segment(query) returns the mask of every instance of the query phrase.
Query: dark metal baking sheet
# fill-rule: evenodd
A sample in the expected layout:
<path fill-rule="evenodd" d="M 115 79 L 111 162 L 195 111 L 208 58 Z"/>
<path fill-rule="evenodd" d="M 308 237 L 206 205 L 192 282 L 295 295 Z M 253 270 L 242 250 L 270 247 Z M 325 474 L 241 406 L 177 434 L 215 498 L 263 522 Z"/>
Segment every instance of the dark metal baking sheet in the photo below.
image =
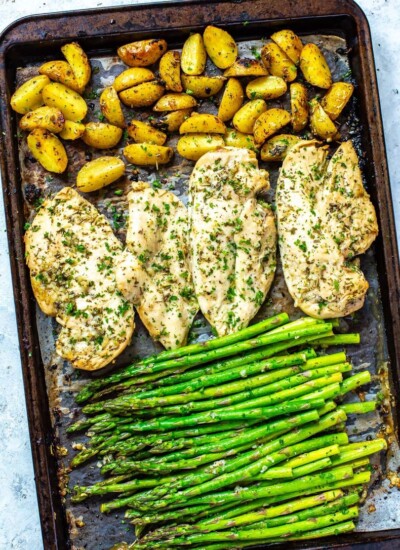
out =
<path fill-rule="evenodd" d="M 368 187 L 378 212 L 381 234 L 374 248 L 363 261 L 371 287 L 366 307 L 350 322 L 352 328 L 361 330 L 363 341 L 368 343 L 354 358 L 355 365 L 369 364 L 373 370 L 390 362 L 392 396 L 398 395 L 400 350 L 399 297 L 400 279 L 392 210 L 370 37 L 367 22 L 359 9 L 353 2 L 334 0 L 307 3 L 256 0 L 239 2 L 187 2 L 44 16 L 40 18 L 28 18 L 12 26 L 3 34 L 0 47 L 0 70 L 2 144 L 3 152 L 2 173 L 23 367 L 45 548 L 67 548 L 71 538 L 68 533 L 62 492 L 58 484 L 57 467 L 64 461 L 56 462 L 57 447 L 66 443 L 63 430 L 72 402 L 72 389 L 77 385 L 70 378 L 68 367 L 50 355 L 41 360 L 39 337 L 42 353 L 51 352 L 52 321 L 38 313 L 37 318 L 23 257 L 22 233 L 25 213 L 21 181 L 26 181 L 26 167 L 20 171 L 15 117 L 8 108 L 9 98 L 14 88 L 17 68 L 57 56 L 60 45 L 71 39 L 77 39 L 93 58 L 114 54 L 117 45 L 143 37 L 159 35 L 178 47 L 191 30 L 200 29 L 210 22 L 228 27 L 237 40 L 260 38 L 286 25 L 304 35 L 328 34 L 342 37 L 346 42 L 351 68 L 358 87 L 356 94 L 358 105 L 354 105 L 354 114 L 360 117 L 362 132 L 356 136 L 364 156 L 364 166 Z M 75 508 L 69 516 L 70 524 L 82 514 L 87 527 L 73 529 L 72 537 L 77 547 L 105 549 L 115 540 L 124 539 L 120 519 L 96 517 L 96 501 Z M 392 545 L 396 539 L 400 540 L 400 531 L 359 533 L 335 539 L 329 546 L 355 545 L 364 541 Z M 130 353 L 145 354 L 150 342 L 141 328 Z M 287 302 L 278 295 L 281 290 L 285 296 L 285 287 L 275 283 L 271 305 L 264 312 Z M 186 162 L 175 179 L 177 189 L 183 184 L 192 165 Z M 292 544 L 293 547 L 319 547 L 319 542 Z M 63 396 L 59 411 L 55 406 L 60 388 Z M 100 205 L 112 217 L 106 197 Z M 376 423 L 365 427 L 376 431 L 380 427 Z M 385 495 L 381 497 L 380 510 L 385 508 Z M 388 520 L 383 527 L 388 530 L 391 526 Z M 46 378 L 49 390 L 49 400 L 46 391 Z M 387 507 L 387 512 L 393 511 L 393 507 Z M 62 440 L 54 438 L 56 432 Z M 376 521 L 378 530 L 382 522 Z"/>

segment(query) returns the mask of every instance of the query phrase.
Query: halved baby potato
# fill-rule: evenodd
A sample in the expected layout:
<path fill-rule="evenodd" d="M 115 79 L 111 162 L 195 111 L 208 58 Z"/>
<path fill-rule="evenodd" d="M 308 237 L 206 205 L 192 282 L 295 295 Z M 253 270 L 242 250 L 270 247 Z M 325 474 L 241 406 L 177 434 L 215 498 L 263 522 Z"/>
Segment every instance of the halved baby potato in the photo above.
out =
<path fill-rule="evenodd" d="M 163 96 L 165 90 L 163 86 L 156 81 L 149 81 L 124 90 L 119 93 L 119 96 L 122 102 L 127 106 L 132 108 L 141 107 L 147 107 L 153 104 Z"/>
<path fill-rule="evenodd" d="M 25 114 L 32 110 L 36 109 L 44 104 L 42 93 L 44 87 L 50 84 L 50 79 L 44 75 L 38 75 L 23 83 L 14 93 L 11 98 L 10 102 L 12 109 L 20 114 Z"/>
<path fill-rule="evenodd" d="M 229 68 L 224 71 L 224 77 L 234 77 L 257 76 L 266 76 L 269 74 L 267 70 L 262 62 L 258 60 L 250 58 L 238 58 Z"/>
<path fill-rule="evenodd" d="M 34 158 L 47 170 L 54 173 L 62 173 L 66 170 L 68 162 L 67 154 L 63 145 L 56 135 L 43 128 L 36 128 L 27 136 L 27 144 L 30 151 Z"/>
<path fill-rule="evenodd" d="M 296 66 L 293 62 L 278 45 L 273 42 L 264 45 L 261 51 L 262 60 L 267 69 L 273 76 L 277 76 L 283 78 L 286 82 L 291 82 L 297 78 L 297 70 Z"/>
<path fill-rule="evenodd" d="M 167 112 L 165 115 L 156 121 L 150 123 L 155 127 L 170 132 L 174 132 L 178 131 L 182 123 L 191 115 L 192 109 L 182 109 L 180 110 Z"/>
<path fill-rule="evenodd" d="M 183 46 L 181 57 L 181 67 L 183 72 L 188 75 L 199 75 L 203 73 L 206 65 L 207 55 L 202 36 L 198 32 L 188 37 Z"/>
<path fill-rule="evenodd" d="M 125 164 L 121 159 L 111 156 L 103 156 L 89 162 L 80 169 L 78 173 L 76 182 L 78 190 L 86 193 L 96 191 L 114 182 L 122 176 L 125 172 Z"/>
<path fill-rule="evenodd" d="M 285 29 L 272 34 L 271 38 L 283 51 L 290 60 L 297 65 L 299 64 L 300 60 L 300 56 L 303 46 L 303 45 L 299 37 L 291 30 Z"/>
<path fill-rule="evenodd" d="M 192 94 L 196 97 L 201 98 L 207 98 L 216 94 L 220 91 L 226 79 L 222 76 L 196 76 L 182 75 L 182 80 L 183 86 L 186 92 Z"/>
<path fill-rule="evenodd" d="M 116 91 L 113 86 L 109 86 L 104 89 L 100 96 L 99 102 L 101 111 L 110 124 L 123 128 L 126 126 L 123 112 L 120 100 Z"/>
<path fill-rule="evenodd" d="M 67 87 L 63 84 L 55 82 L 51 82 L 44 87 L 42 93 L 43 101 L 47 106 L 59 109 L 63 114 L 65 119 L 75 122 L 79 122 L 83 120 L 87 113 L 88 107 L 84 99 L 76 92 Z"/>
<path fill-rule="evenodd" d="M 344 82 L 335 82 L 328 91 L 321 101 L 321 105 L 326 113 L 327 113 L 332 120 L 336 120 L 350 99 L 352 95 L 354 90 L 354 86 L 350 83 Z"/>
<path fill-rule="evenodd" d="M 167 164 L 171 159 L 173 155 L 173 148 L 149 143 L 141 143 L 139 144 L 131 144 L 125 147 L 123 153 L 129 162 L 141 166 L 157 166 L 163 164 Z"/>
<path fill-rule="evenodd" d="M 281 96 L 286 93 L 287 89 L 287 85 L 284 79 L 280 77 L 276 76 L 263 76 L 249 82 L 246 88 L 246 94 L 249 99 L 261 99 L 268 100 L 275 99 Z"/>
<path fill-rule="evenodd" d="M 146 68 L 138 67 L 134 67 L 124 71 L 117 76 L 114 81 L 113 86 L 117 92 L 122 91 L 142 83 L 151 81 L 155 80 L 155 76 L 153 72 Z"/>
<path fill-rule="evenodd" d="M 196 162 L 202 155 L 210 151 L 213 151 L 220 147 L 224 147 L 225 143 L 223 137 L 217 134 L 206 134 L 201 133 L 197 134 L 188 134 L 181 137 L 177 144 L 177 151 L 182 157 Z"/>
<path fill-rule="evenodd" d="M 115 147 L 121 139 L 123 131 L 118 127 L 107 123 L 95 122 L 88 122 L 85 127 L 85 131 L 82 137 L 83 141 L 89 146 L 99 149 L 107 149 Z"/>
<path fill-rule="evenodd" d="M 238 52 L 237 46 L 232 36 L 226 31 L 214 26 L 210 25 L 206 27 L 203 35 L 204 43 L 207 53 L 216 66 L 221 69 L 225 69 L 231 66 L 236 60 Z"/>
<path fill-rule="evenodd" d="M 194 108 L 197 104 L 196 99 L 190 95 L 185 93 L 173 93 L 169 94 L 166 94 L 160 98 L 154 106 L 153 110 L 158 112 L 169 111 L 175 111 L 177 110 Z"/>
<path fill-rule="evenodd" d="M 256 100 L 250 101 L 247 103 L 237 111 L 233 118 L 233 126 L 239 131 L 246 134 L 253 134 L 254 125 L 259 116 L 267 110 L 267 106 L 265 101 L 261 99 Z"/>
<path fill-rule="evenodd" d="M 300 59 L 300 67 L 306 81 L 315 86 L 326 89 L 330 88 L 332 84 L 332 77 L 330 69 L 322 52 L 318 46 L 312 43 L 308 43 L 302 48 Z"/>
<path fill-rule="evenodd" d="M 131 67 L 145 67 L 156 63 L 167 50 L 167 42 L 163 39 L 149 39 L 145 40 L 137 41 L 121 46 L 117 51 L 118 55 L 124 63 Z"/>
<path fill-rule="evenodd" d="M 61 47 L 61 50 L 72 69 L 79 87 L 83 90 L 88 83 L 90 79 L 91 75 L 91 68 L 89 60 L 85 52 L 77 42 L 72 42 L 65 45 Z"/>
<path fill-rule="evenodd" d="M 83 93 L 83 88 L 79 85 L 75 77 L 72 67 L 66 61 L 60 60 L 50 61 L 43 64 L 39 69 L 39 73 L 47 76 L 53 81 L 61 83 L 75 91 L 79 93 Z"/>
<path fill-rule="evenodd" d="M 52 107 L 43 106 L 31 111 L 23 116 L 19 123 L 19 127 L 23 130 L 32 130 L 35 128 L 42 128 L 54 133 L 62 132 L 65 122 L 64 116 L 60 110 Z"/>
<path fill-rule="evenodd" d="M 291 120 L 291 116 L 289 112 L 283 109 L 273 108 L 264 112 L 256 121 L 254 125 L 254 138 L 256 143 L 260 144 L 264 142 L 272 135 L 288 124 Z"/>
<path fill-rule="evenodd" d="M 138 120 L 132 120 L 127 129 L 129 136 L 137 143 L 141 143 L 145 142 L 150 143 L 154 143 L 158 145 L 163 145 L 167 139 L 167 135 L 159 130 L 156 129 L 149 124 Z"/>
<path fill-rule="evenodd" d="M 225 134 L 226 130 L 225 125 L 221 119 L 214 115 L 206 113 L 194 113 L 182 123 L 179 130 L 180 134 L 193 133 Z"/>
<path fill-rule="evenodd" d="M 338 131 L 335 125 L 328 115 L 324 110 L 320 104 L 317 99 L 313 99 L 310 103 L 310 125 L 312 133 L 318 136 L 324 140 L 330 143 L 333 139 L 337 139 L 339 136 Z"/>
<path fill-rule="evenodd" d="M 183 89 L 181 81 L 180 66 L 180 55 L 178 51 L 170 50 L 163 55 L 160 60 L 159 67 L 160 74 L 161 78 L 164 82 L 167 90 L 170 90 L 174 92 L 182 92 Z"/>
<path fill-rule="evenodd" d="M 297 132 L 301 131 L 307 125 L 309 109 L 308 104 L 308 94 L 307 89 L 302 83 L 295 82 L 290 85 L 290 92 L 291 110 L 293 131 Z"/>
<path fill-rule="evenodd" d="M 247 148 L 254 151 L 256 150 L 256 145 L 254 139 L 252 135 L 242 133 L 234 129 L 228 129 L 228 130 L 224 137 L 225 143 L 228 146 L 240 148 Z"/>
<path fill-rule="evenodd" d="M 243 87 L 238 79 L 234 78 L 230 78 L 227 83 L 219 105 L 218 116 L 221 120 L 225 122 L 231 120 L 235 114 L 241 107 L 243 103 L 244 97 Z"/>
<path fill-rule="evenodd" d="M 62 130 L 59 134 L 60 137 L 65 140 L 73 141 L 80 138 L 84 134 L 85 130 L 85 125 L 81 123 L 75 122 L 69 120 L 65 120 L 64 126 Z"/>
<path fill-rule="evenodd" d="M 274 162 L 279 161 L 283 161 L 286 156 L 289 149 L 294 145 L 302 139 L 298 136 L 287 134 L 281 134 L 271 138 L 262 146 L 261 151 L 261 159 L 264 161 Z"/>

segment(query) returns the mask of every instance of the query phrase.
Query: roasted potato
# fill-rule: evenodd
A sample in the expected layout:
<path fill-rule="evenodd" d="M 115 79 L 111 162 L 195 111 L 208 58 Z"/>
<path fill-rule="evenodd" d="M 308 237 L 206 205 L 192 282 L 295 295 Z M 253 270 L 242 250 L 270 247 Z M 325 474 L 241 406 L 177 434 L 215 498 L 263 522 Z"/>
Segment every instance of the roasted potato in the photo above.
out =
<path fill-rule="evenodd" d="M 14 93 L 11 98 L 10 103 L 13 110 L 21 114 L 25 114 L 43 105 L 44 103 L 42 96 L 42 91 L 44 87 L 50 83 L 50 79 L 44 75 L 40 75 L 32 78 L 22 84 Z"/>
<path fill-rule="evenodd" d="M 302 139 L 298 136 L 287 134 L 283 134 L 272 137 L 264 144 L 261 149 L 261 159 L 264 161 L 283 161 L 286 156 L 289 149 L 299 141 Z"/>
<path fill-rule="evenodd" d="M 23 130 L 32 130 L 35 128 L 42 128 L 54 133 L 61 132 L 64 126 L 65 120 L 61 111 L 52 107 L 42 106 L 24 115 L 19 123 L 19 127 Z"/>
<path fill-rule="evenodd" d="M 290 91 L 291 111 L 293 131 L 297 132 L 301 131 L 307 124 L 308 120 L 308 115 L 309 111 L 308 104 L 308 95 L 307 88 L 303 84 L 295 82 L 290 85 Z"/>
<path fill-rule="evenodd" d="M 180 55 L 178 51 L 172 51 L 172 50 L 165 53 L 162 57 L 159 64 L 159 70 L 161 78 L 165 82 L 166 89 L 175 92 L 182 92 L 183 89 L 181 81 L 180 68 Z"/>
<path fill-rule="evenodd" d="M 163 164 L 167 164 L 171 159 L 173 155 L 173 148 L 149 143 L 142 143 L 140 144 L 131 144 L 125 147 L 123 153 L 129 162 L 141 166 L 157 166 Z"/>
<path fill-rule="evenodd" d="M 286 29 L 287 30 L 282 30 L 272 34 L 271 38 L 283 51 L 290 60 L 297 65 L 299 64 L 300 60 L 300 56 L 303 46 L 303 45 L 300 39 L 293 31 Z"/>
<path fill-rule="evenodd" d="M 81 47 L 77 42 L 72 42 L 65 45 L 61 47 L 61 50 L 72 69 L 79 87 L 83 90 L 88 83 L 90 79 L 91 75 L 91 68 L 89 60 L 86 54 Z"/>
<path fill-rule="evenodd" d="M 103 156 L 89 162 L 82 167 L 78 172 L 76 182 L 78 190 L 86 193 L 96 191 L 114 182 L 125 174 L 125 164 L 121 159 L 111 156 Z"/>
<path fill-rule="evenodd" d="M 297 78 L 297 70 L 296 66 L 293 62 L 281 49 L 278 45 L 273 42 L 264 45 L 261 51 L 262 60 L 267 69 L 273 76 L 277 76 L 283 78 L 286 82 L 291 82 Z"/>
<path fill-rule="evenodd" d="M 204 43 L 207 53 L 216 66 L 221 69 L 226 69 L 234 63 L 237 57 L 238 52 L 236 43 L 230 34 L 224 30 L 214 26 L 209 25 L 206 28 L 203 35 Z"/>
<path fill-rule="evenodd" d="M 339 135 L 337 129 L 335 125 L 328 115 L 324 110 L 317 100 L 318 99 L 313 99 L 310 103 L 310 125 L 312 133 L 318 136 L 324 140 L 330 142 L 334 139 L 338 139 Z"/>
<path fill-rule="evenodd" d="M 197 161 L 201 156 L 207 152 L 215 150 L 219 147 L 223 147 L 225 144 L 223 137 L 216 134 L 201 134 L 188 134 L 181 137 L 177 144 L 177 151 L 182 157 L 190 160 Z"/>
<path fill-rule="evenodd" d="M 61 83 L 75 91 L 81 94 L 83 92 L 83 88 L 78 84 L 71 66 L 65 61 L 59 60 L 57 61 L 52 61 L 44 63 L 39 69 L 40 74 L 48 76 L 53 81 Z"/>
<path fill-rule="evenodd" d="M 183 46 L 181 57 L 181 67 L 183 72 L 188 75 L 199 75 L 203 73 L 206 65 L 207 55 L 201 34 L 195 33 L 188 37 Z"/>
<path fill-rule="evenodd" d="M 243 103 L 244 98 L 244 94 L 242 86 L 239 80 L 235 78 L 230 78 L 227 83 L 220 103 L 218 112 L 218 116 L 223 122 L 228 121 L 232 119 L 235 114 L 241 107 Z"/>
<path fill-rule="evenodd" d="M 138 120 L 132 120 L 127 129 L 129 136 L 137 143 L 153 143 L 159 145 L 163 145 L 167 139 L 167 135 L 159 130 L 156 129 L 149 124 Z"/>
<path fill-rule="evenodd" d="M 254 125 L 254 138 L 256 143 L 260 144 L 266 141 L 269 137 L 288 124 L 291 119 L 290 113 L 283 109 L 273 108 L 264 112 L 256 121 Z"/>
<path fill-rule="evenodd" d="M 225 77 L 219 76 L 194 76 L 182 75 L 182 83 L 184 88 L 186 92 L 199 98 L 207 98 L 216 94 L 220 91 L 225 81 Z"/>
<path fill-rule="evenodd" d="M 165 91 L 163 86 L 156 81 L 149 81 L 135 86 L 122 91 L 118 94 L 121 100 L 126 106 L 133 108 L 150 106 L 162 97 Z"/>
<path fill-rule="evenodd" d="M 249 99 L 260 99 L 269 100 L 277 98 L 283 95 L 287 90 L 287 85 L 284 79 L 280 77 L 274 76 L 263 76 L 249 82 L 246 88 L 246 94 Z"/>
<path fill-rule="evenodd" d="M 322 52 L 317 45 L 310 43 L 304 46 L 301 52 L 300 61 L 300 67 L 306 81 L 315 86 L 326 89 L 330 88 L 332 84 L 332 78 L 330 69 Z"/>
<path fill-rule="evenodd" d="M 48 84 L 43 88 L 42 95 L 44 102 L 47 106 L 59 109 L 63 114 L 65 119 L 75 122 L 81 122 L 86 116 L 88 107 L 84 99 L 79 94 L 60 83 L 51 82 L 53 83 Z"/>
<path fill-rule="evenodd" d="M 100 104 L 100 108 L 102 113 L 110 124 L 123 128 L 126 126 L 123 112 L 120 100 L 114 86 L 110 86 L 105 88 L 101 94 L 99 102 Z"/>
<path fill-rule="evenodd" d="M 192 109 L 182 109 L 180 110 L 167 112 L 163 117 L 155 121 L 152 121 L 151 124 L 155 127 L 170 132 L 174 132 L 178 131 L 182 123 L 191 115 Z"/>
<path fill-rule="evenodd" d="M 221 119 L 214 115 L 206 113 L 194 113 L 183 122 L 179 130 L 179 134 L 194 133 L 225 134 L 226 130 L 225 125 Z"/>
<path fill-rule="evenodd" d="M 107 123 L 95 122 L 88 122 L 85 127 L 85 131 L 82 137 L 83 141 L 89 146 L 99 149 L 107 149 L 115 147 L 122 137 L 122 129 L 116 126 Z"/>
<path fill-rule="evenodd" d="M 153 110 L 158 112 L 169 111 L 175 111 L 177 110 L 194 108 L 197 104 L 196 99 L 190 95 L 185 93 L 172 93 L 170 94 L 166 94 L 162 97 L 157 102 L 153 108 Z"/>
<path fill-rule="evenodd" d="M 255 59 L 249 58 L 240 58 L 235 61 L 233 65 L 224 71 L 224 76 L 227 77 L 262 76 L 266 76 L 269 74 L 262 62 Z"/>
<path fill-rule="evenodd" d="M 133 42 L 119 47 L 117 53 L 121 60 L 130 67 L 145 67 L 156 63 L 167 50 L 167 44 L 165 40 L 161 39 L 150 39 Z"/>
<path fill-rule="evenodd" d="M 28 136 L 27 140 L 28 148 L 35 159 L 48 171 L 56 173 L 62 173 L 66 170 L 68 162 L 67 154 L 63 145 L 56 135 L 42 128 L 35 128 Z"/>
<path fill-rule="evenodd" d="M 144 68 L 138 67 L 134 67 L 124 71 L 117 76 L 114 81 L 113 86 L 117 92 L 122 91 L 142 83 L 151 81 L 155 80 L 155 75 L 151 70 Z"/>
<path fill-rule="evenodd" d="M 336 120 L 344 108 L 347 104 L 354 90 L 354 86 L 350 83 L 344 82 L 337 82 L 333 83 L 331 87 L 321 101 L 321 105 L 325 111 L 332 120 Z"/>
<path fill-rule="evenodd" d="M 233 117 L 233 126 L 240 132 L 247 134 L 252 134 L 255 122 L 259 117 L 263 113 L 267 110 L 267 107 L 265 101 L 261 99 L 250 101 L 243 106 Z"/>
<path fill-rule="evenodd" d="M 84 124 L 66 120 L 63 128 L 59 135 L 62 139 L 71 141 L 81 138 L 85 131 L 85 126 Z"/>
<path fill-rule="evenodd" d="M 229 146 L 240 148 L 247 148 L 251 150 L 255 151 L 257 150 L 256 145 L 254 139 L 252 135 L 242 133 L 234 129 L 228 129 L 224 137 L 225 143 L 228 147 Z"/>

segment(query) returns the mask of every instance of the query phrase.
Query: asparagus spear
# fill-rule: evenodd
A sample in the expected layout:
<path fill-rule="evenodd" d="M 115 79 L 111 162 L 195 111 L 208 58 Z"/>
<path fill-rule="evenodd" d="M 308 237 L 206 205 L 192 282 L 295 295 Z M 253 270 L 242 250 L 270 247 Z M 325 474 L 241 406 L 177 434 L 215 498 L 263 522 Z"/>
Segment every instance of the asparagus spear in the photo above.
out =
<path fill-rule="evenodd" d="M 371 412 L 375 410 L 376 408 L 376 401 L 367 401 L 369 402 L 364 402 L 344 404 L 341 405 L 341 409 L 345 411 L 347 415 L 348 414 L 363 414 Z"/>

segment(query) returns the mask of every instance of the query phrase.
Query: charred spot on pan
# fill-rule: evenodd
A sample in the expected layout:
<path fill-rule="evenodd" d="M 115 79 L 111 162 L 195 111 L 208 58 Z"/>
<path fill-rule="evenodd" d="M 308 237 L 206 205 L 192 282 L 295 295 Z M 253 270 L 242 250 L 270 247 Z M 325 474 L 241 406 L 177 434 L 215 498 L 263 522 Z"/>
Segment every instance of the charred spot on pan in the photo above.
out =
<path fill-rule="evenodd" d="M 25 197 L 27 201 L 29 204 L 33 204 L 40 198 L 42 194 L 42 190 L 38 187 L 33 184 L 27 184 L 24 191 L 25 191 Z"/>

